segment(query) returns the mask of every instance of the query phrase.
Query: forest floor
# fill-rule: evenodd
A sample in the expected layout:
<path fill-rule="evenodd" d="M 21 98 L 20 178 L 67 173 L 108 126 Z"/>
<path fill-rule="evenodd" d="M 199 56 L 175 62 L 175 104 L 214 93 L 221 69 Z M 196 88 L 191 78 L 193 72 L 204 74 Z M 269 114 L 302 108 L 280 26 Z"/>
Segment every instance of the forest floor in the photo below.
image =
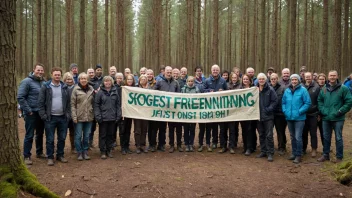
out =
<path fill-rule="evenodd" d="M 32 149 L 33 165 L 27 168 L 38 177 L 39 181 L 63 198 L 69 189 L 72 193 L 70 197 L 184 197 L 352 197 L 352 186 L 345 186 L 338 183 L 330 171 L 337 165 L 331 162 L 320 163 L 310 156 L 310 149 L 300 165 L 295 165 L 290 161 L 286 159 L 289 155 L 280 156 L 276 153 L 274 157 L 274 162 L 270 163 L 265 159 L 254 158 L 259 152 L 259 146 L 255 153 L 248 157 L 242 154 L 242 144 L 235 154 L 218 154 L 217 150 L 210 153 L 205 151 L 189 153 L 175 151 L 171 154 L 167 152 L 143 153 L 139 155 L 135 153 L 122 156 L 119 149 L 114 151 L 114 158 L 104 160 L 100 159 L 100 153 L 98 147 L 89 152 L 92 159 L 88 161 L 77 161 L 76 155 L 70 153 L 69 137 L 66 139 L 65 157 L 70 161 L 66 163 L 55 162 L 55 166 L 47 166 L 47 161 L 35 158 L 35 145 Z M 352 159 L 352 121 L 346 121 L 344 131 L 345 159 Z M 19 119 L 19 130 L 21 145 L 24 137 L 24 120 Z M 318 133 L 319 147 L 319 158 L 322 150 Z M 291 147 L 289 135 L 287 130 L 288 143 L 287 148 Z M 335 154 L 335 145 L 333 141 L 332 146 L 333 157 Z M 21 192 L 19 197 L 32 197 Z M 130 142 L 134 142 L 132 133 Z M 98 137 L 96 134 L 95 141 L 96 146 Z M 275 135 L 275 146 L 277 144 Z"/>

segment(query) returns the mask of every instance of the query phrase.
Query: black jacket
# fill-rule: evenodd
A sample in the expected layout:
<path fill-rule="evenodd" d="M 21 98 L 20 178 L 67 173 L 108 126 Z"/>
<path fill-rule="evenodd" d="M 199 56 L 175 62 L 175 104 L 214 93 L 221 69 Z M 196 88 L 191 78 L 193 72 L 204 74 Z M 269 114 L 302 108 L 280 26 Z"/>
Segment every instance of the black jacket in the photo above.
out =
<path fill-rule="evenodd" d="M 312 116 L 317 115 L 319 111 L 318 108 L 318 99 L 320 91 L 320 87 L 316 82 L 312 81 L 313 82 L 309 84 L 311 85 L 307 85 L 302 83 L 302 86 L 306 88 L 309 93 L 311 100 L 311 104 L 306 114 Z"/>
<path fill-rule="evenodd" d="M 120 119 L 121 117 L 121 108 L 119 104 L 119 99 L 116 87 L 114 86 L 112 87 L 110 91 L 107 91 L 104 86 L 101 86 L 100 89 L 95 96 L 94 103 L 94 111 L 95 119 L 96 119 L 98 123 L 100 123 L 104 121 L 116 121 Z"/>
<path fill-rule="evenodd" d="M 282 99 L 284 92 L 286 88 L 285 85 L 281 85 L 279 82 L 274 86 L 276 87 L 273 87 L 276 93 L 278 101 L 275 110 L 274 108 L 274 113 L 275 115 L 279 115 L 284 116 L 283 112 L 282 111 Z"/>
<path fill-rule="evenodd" d="M 39 112 L 38 112 L 42 120 L 46 121 L 50 121 L 51 119 L 52 98 L 52 89 L 50 85 L 52 81 L 50 80 L 43 85 L 40 91 L 38 99 Z M 63 107 L 63 111 L 67 120 L 71 120 L 71 113 L 70 96 L 67 85 L 62 82 L 60 82 L 61 86 L 62 100 Z"/>
<path fill-rule="evenodd" d="M 278 101 L 276 93 L 274 89 L 266 82 L 262 91 L 261 90 L 259 95 L 260 113 L 260 121 L 265 121 L 274 119 L 274 111 L 277 105 Z M 259 83 L 258 86 L 259 88 Z"/>
<path fill-rule="evenodd" d="M 95 90 L 96 90 L 100 87 L 102 83 L 103 77 L 100 78 L 100 79 L 95 76 L 93 79 L 91 79 L 89 83 L 90 83 L 90 84 L 94 89 Z"/>

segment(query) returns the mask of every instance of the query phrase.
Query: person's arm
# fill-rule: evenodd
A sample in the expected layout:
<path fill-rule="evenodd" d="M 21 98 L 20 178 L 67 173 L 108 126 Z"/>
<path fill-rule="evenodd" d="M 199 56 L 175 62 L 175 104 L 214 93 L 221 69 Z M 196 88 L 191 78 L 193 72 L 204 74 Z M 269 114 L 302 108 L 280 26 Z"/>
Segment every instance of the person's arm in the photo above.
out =
<path fill-rule="evenodd" d="M 338 115 L 341 115 L 339 116 L 346 114 L 349 110 L 350 112 L 350 110 L 352 106 L 352 96 L 350 92 L 347 87 L 343 86 L 340 88 L 343 89 L 342 95 L 343 105 L 338 111 Z"/>
<path fill-rule="evenodd" d="M 116 119 L 117 117 L 116 121 L 119 121 L 121 119 L 122 115 L 122 111 L 121 107 L 120 103 L 121 105 L 121 100 L 118 94 L 117 93 L 117 98 L 115 106 L 116 106 Z"/>
<path fill-rule="evenodd" d="M 95 118 L 98 123 L 101 123 L 102 122 L 101 107 L 100 109 L 101 103 L 101 101 L 102 95 L 100 90 L 96 95 L 94 99 L 94 107 L 93 105 L 94 114 Z"/>
<path fill-rule="evenodd" d="M 204 93 L 210 92 L 211 89 L 209 88 L 209 84 L 208 86 L 207 80 L 205 80 L 204 85 L 204 90 L 203 88 Z"/>
<path fill-rule="evenodd" d="M 301 106 L 299 110 L 299 114 L 302 115 L 306 113 L 311 105 L 311 101 L 310 96 L 307 90 L 305 88 L 302 94 L 303 105 Z"/>
<path fill-rule="evenodd" d="M 286 100 L 287 94 L 286 89 L 283 94 L 281 102 L 282 104 L 282 111 L 285 115 L 286 109 Z"/>
<path fill-rule="evenodd" d="M 22 81 L 19 86 L 18 91 L 17 99 L 19 104 L 20 104 L 21 108 L 25 113 L 30 114 L 32 113 L 32 111 L 27 102 L 27 98 L 29 93 L 30 86 L 29 85 L 28 79 L 26 79 Z"/>
<path fill-rule="evenodd" d="M 73 89 L 71 97 L 71 117 L 74 123 L 77 123 L 77 100 L 76 87 L 74 88 Z"/>
<path fill-rule="evenodd" d="M 157 81 L 154 87 L 154 90 L 160 90 L 160 81 Z"/>
<path fill-rule="evenodd" d="M 38 102 L 39 112 L 38 110 L 39 115 L 41 118 L 41 119 L 45 121 L 47 119 L 46 108 L 45 103 L 46 105 L 46 87 L 44 86 L 42 86 L 39 93 Z"/>
<path fill-rule="evenodd" d="M 278 103 L 278 98 L 276 93 L 274 89 L 270 89 L 270 105 L 267 107 L 265 107 L 265 110 L 269 113 L 273 112 L 276 107 Z"/>
<path fill-rule="evenodd" d="M 318 97 L 318 109 L 320 113 L 322 116 L 326 116 L 328 114 L 325 111 L 324 102 L 325 96 L 324 92 L 326 88 L 325 87 L 321 89 Z"/>

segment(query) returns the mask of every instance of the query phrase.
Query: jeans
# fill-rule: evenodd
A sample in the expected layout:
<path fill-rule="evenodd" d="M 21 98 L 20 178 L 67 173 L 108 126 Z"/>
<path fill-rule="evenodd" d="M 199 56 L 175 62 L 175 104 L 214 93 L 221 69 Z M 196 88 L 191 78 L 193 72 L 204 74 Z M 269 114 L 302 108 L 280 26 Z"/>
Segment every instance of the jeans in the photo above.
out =
<path fill-rule="evenodd" d="M 92 143 L 93 145 L 94 133 L 96 129 L 96 122 L 94 119 L 92 122 L 92 125 L 89 137 L 89 142 L 90 146 Z"/>
<path fill-rule="evenodd" d="M 228 146 L 228 137 L 229 137 L 228 133 L 229 125 L 228 127 L 228 122 L 221 122 L 220 124 L 219 122 L 220 130 L 220 147 L 223 148 L 227 148 Z"/>
<path fill-rule="evenodd" d="M 34 131 L 37 133 L 35 133 L 36 153 L 38 155 L 43 154 L 43 145 L 44 123 L 41 119 L 38 113 L 39 112 L 32 112 L 32 116 L 28 114 L 24 116 L 26 134 L 25 132 L 24 144 L 23 153 L 25 158 L 30 157 L 31 157 L 31 152 L 33 141 L 34 135 Z"/>
<path fill-rule="evenodd" d="M 195 135 L 195 131 L 196 123 L 185 123 L 184 126 L 184 139 L 185 145 L 188 145 L 193 146 L 194 142 Z"/>
<path fill-rule="evenodd" d="M 99 124 L 99 145 L 100 151 L 103 155 L 104 154 L 111 151 L 112 143 L 114 142 L 113 135 L 116 131 L 116 125 L 115 121 L 104 121 Z"/>
<path fill-rule="evenodd" d="M 323 122 L 321 118 L 320 121 L 317 122 L 320 134 L 322 146 L 324 146 L 324 133 L 323 130 L 324 132 L 323 127 Z"/>
<path fill-rule="evenodd" d="M 75 146 L 76 150 L 78 153 L 82 153 L 88 151 L 89 145 L 89 134 L 90 136 L 92 122 L 77 122 L 75 126 Z M 83 139 L 82 137 L 83 135 Z"/>
<path fill-rule="evenodd" d="M 173 122 L 169 122 L 168 124 L 169 128 L 169 144 L 170 146 L 174 146 L 175 142 L 175 129 L 176 131 L 176 135 L 177 141 L 176 139 L 177 145 L 177 146 L 181 146 L 182 142 L 182 123 Z"/>
<path fill-rule="evenodd" d="M 146 136 L 148 128 L 148 120 L 136 119 L 134 119 L 134 134 L 135 144 L 137 148 L 140 148 L 142 146 L 146 146 Z"/>
<path fill-rule="evenodd" d="M 206 127 L 209 127 L 209 124 L 201 123 L 199 123 L 199 135 L 198 133 L 199 139 L 199 146 L 202 146 L 203 145 L 204 135 L 206 135 L 206 144 L 209 145 L 210 145 L 211 133 L 211 131 L 210 130 L 206 130 Z"/>
<path fill-rule="evenodd" d="M 266 121 L 258 121 L 257 123 L 259 135 L 260 142 L 261 152 L 266 154 L 269 155 L 273 155 L 274 153 L 274 149 L 273 130 L 273 124 L 274 126 L 273 120 L 268 120 Z"/>
<path fill-rule="evenodd" d="M 278 150 L 285 151 L 286 151 L 286 143 L 287 143 L 285 130 L 286 130 L 287 123 L 286 119 L 284 115 L 274 115 L 274 124 L 276 129 L 277 135 L 278 146 Z"/>
<path fill-rule="evenodd" d="M 336 158 L 339 159 L 343 159 L 343 142 L 342 133 L 343 129 L 344 121 L 324 121 L 323 119 L 324 142 L 323 151 L 324 156 L 328 159 L 329 159 L 329 155 L 330 151 L 331 143 L 332 130 L 336 131 L 335 132 L 336 152 Z"/>
<path fill-rule="evenodd" d="M 315 116 L 311 116 L 307 115 L 306 117 L 305 126 L 304 126 L 302 138 L 303 138 L 303 151 L 306 151 L 308 144 L 308 134 L 310 134 L 311 140 L 311 145 L 312 149 L 317 149 L 317 117 Z"/>
<path fill-rule="evenodd" d="M 51 120 L 45 122 L 46 141 L 46 145 L 47 155 L 48 159 L 54 159 L 54 148 L 55 128 L 57 131 L 57 144 L 56 157 L 57 159 L 64 156 L 65 140 L 66 140 L 67 132 L 67 127 L 68 123 L 66 117 L 64 116 L 57 116 L 51 115 Z"/>
<path fill-rule="evenodd" d="M 292 154 L 295 156 L 302 156 L 302 150 L 303 146 L 302 137 L 303 130 L 305 123 L 305 121 L 290 121 L 292 120 L 288 121 L 287 122 L 290 133 L 292 148 Z"/>

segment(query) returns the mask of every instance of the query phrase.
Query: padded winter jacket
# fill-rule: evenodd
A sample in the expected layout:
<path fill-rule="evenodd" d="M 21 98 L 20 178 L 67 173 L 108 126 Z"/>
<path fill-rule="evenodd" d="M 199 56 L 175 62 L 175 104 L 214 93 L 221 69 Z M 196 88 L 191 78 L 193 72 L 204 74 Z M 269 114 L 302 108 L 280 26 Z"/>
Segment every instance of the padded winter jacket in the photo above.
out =
<path fill-rule="evenodd" d="M 204 87 L 204 92 L 216 92 L 220 90 L 218 89 L 227 90 L 228 90 L 228 88 L 226 80 L 224 79 L 219 75 L 218 75 L 217 79 L 214 79 L 214 78 L 211 74 L 210 77 L 205 80 Z"/>
<path fill-rule="evenodd" d="M 92 86 L 88 85 L 87 89 L 81 89 L 83 88 L 79 84 L 74 87 L 74 88 L 72 92 L 71 101 L 71 115 L 73 121 L 77 120 L 77 122 L 90 122 L 94 120 L 93 103 L 94 105 L 94 89 Z"/>
<path fill-rule="evenodd" d="M 261 121 L 273 120 L 274 118 L 274 111 L 276 107 L 278 102 L 277 100 L 277 96 L 275 90 L 266 82 L 262 90 L 259 94 L 260 120 Z"/>
<path fill-rule="evenodd" d="M 274 115 L 278 115 L 282 116 L 284 115 L 282 111 L 282 98 L 284 94 L 285 88 L 286 90 L 285 86 L 281 85 L 279 82 L 273 87 L 275 91 L 277 96 L 278 102 L 274 110 Z"/>
<path fill-rule="evenodd" d="M 311 104 L 311 100 L 308 91 L 303 87 L 299 84 L 299 86 L 298 84 L 294 90 L 292 85 L 290 85 L 285 91 L 282 100 L 282 110 L 286 118 L 286 120 L 293 121 L 302 121 L 306 120 L 306 113 L 308 110 Z"/>
<path fill-rule="evenodd" d="M 154 87 L 154 91 L 155 90 L 170 92 L 179 92 L 181 91 L 180 88 L 178 81 L 173 79 L 174 78 L 167 79 L 163 76 L 162 75 L 161 80 L 157 81 L 157 82 Z"/>
<path fill-rule="evenodd" d="M 312 81 L 313 82 L 309 84 L 311 85 L 302 84 L 307 90 L 310 96 L 311 100 L 311 104 L 307 112 L 307 115 L 313 116 L 318 114 L 319 113 L 318 106 L 318 97 L 320 92 L 320 88 L 318 84 L 316 82 Z"/>
<path fill-rule="evenodd" d="M 100 89 L 95 96 L 94 103 L 94 109 L 95 119 L 96 119 L 98 123 L 100 123 L 104 121 L 116 121 L 120 119 L 121 117 L 121 109 L 120 105 L 119 98 L 116 87 L 114 86 L 112 87 L 110 91 L 107 91 L 105 87 L 101 85 Z"/>

